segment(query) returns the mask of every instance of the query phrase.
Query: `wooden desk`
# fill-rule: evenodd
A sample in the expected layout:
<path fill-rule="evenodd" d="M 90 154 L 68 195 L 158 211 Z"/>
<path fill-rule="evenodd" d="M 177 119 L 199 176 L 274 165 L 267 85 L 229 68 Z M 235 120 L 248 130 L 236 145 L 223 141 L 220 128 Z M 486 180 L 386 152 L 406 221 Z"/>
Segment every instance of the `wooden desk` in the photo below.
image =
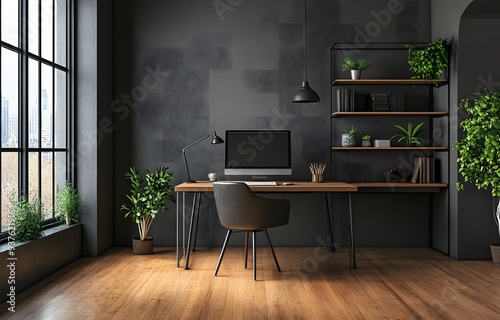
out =
<path fill-rule="evenodd" d="M 328 230 L 327 238 L 328 250 L 334 253 L 333 233 L 330 215 L 330 208 L 327 194 L 333 192 L 345 192 L 349 193 L 349 204 L 351 243 L 351 267 L 355 268 L 355 263 L 354 240 L 352 218 L 352 200 L 351 193 L 358 190 L 357 186 L 342 182 L 325 182 L 317 183 L 302 181 L 295 181 L 290 185 L 283 185 L 283 182 L 277 182 L 277 186 L 249 186 L 252 191 L 258 193 L 322 193 L 323 197 L 325 216 Z M 201 193 L 206 192 L 210 193 L 214 191 L 212 182 L 206 181 L 197 181 L 197 183 L 185 183 L 175 186 L 174 191 L 177 192 L 177 241 L 176 245 L 177 249 L 177 267 L 179 267 L 181 257 L 179 250 L 179 202 L 180 197 L 179 193 L 183 193 L 182 209 L 183 225 L 183 246 L 186 257 L 186 262 L 185 269 L 188 269 L 190 247 L 195 216 L 199 217 L 199 210 L 201 198 Z M 185 245 L 185 232 L 184 228 L 185 212 L 185 193 L 194 193 L 190 222 L 187 247 L 187 251 Z"/>

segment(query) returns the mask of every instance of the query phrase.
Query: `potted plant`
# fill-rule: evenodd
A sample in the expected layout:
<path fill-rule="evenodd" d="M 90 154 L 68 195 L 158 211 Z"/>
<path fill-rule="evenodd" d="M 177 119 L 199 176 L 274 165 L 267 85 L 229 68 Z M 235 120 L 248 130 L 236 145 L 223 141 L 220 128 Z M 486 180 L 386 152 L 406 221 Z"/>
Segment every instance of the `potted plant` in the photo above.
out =
<path fill-rule="evenodd" d="M 364 135 L 362 138 L 362 143 L 360 144 L 364 147 L 370 147 L 371 145 L 371 140 L 370 142 L 371 136 L 369 135 Z"/>
<path fill-rule="evenodd" d="M 500 113 L 500 91 L 491 91 L 485 90 L 483 91 L 474 93 L 472 99 L 465 99 L 460 102 L 459 107 L 467 112 L 470 116 L 460 122 L 460 126 L 463 130 L 463 135 L 456 145 L 458 155 L 457 159 L 459 172 L 466 182 L 471 182 L 479 189 L 486 189 L 490 188 L 492 196 L 496 198 L 500 197 L 500 120 L 498 116 Z M 494 264 L 500 266 L 500 244 L 490 244 Z M 497 225 L 500 239 L 500 201 L 494 213 L 494 219 Z M 457 188 L 459 191 L 464 189 L 464 184 L 458 181 Z"/>
<path fill-rule="evenodd" d="M 342 135 L 341 145 L 344 147 L 351 147 L 356 145 L 356 143 L 355 134 L 356 134 L 358 130 L 354 125 L 351 125 L 344 129 L 344 133 Z"/>
<path fill-rule="evenodd" d="M 72 222 L 79 222 L 80 217 L 82 210 L 82 203 L 81 198 L 78 192 L 72 185 L 70 181 L 66 181 L 63 187 L 57 189 L 55 207 L 56 217 L 61 221 L 65 221 L 67 225 L 71 225 Z"/>
<path fill-rule="evenodd" d="M 12 229 L 15 230 L 15 238 L 16 242 L 24 242 L 34 240 L 40 238 L 43 234 L 42 230 L 43 222 L 42 206 L 39 199 L 31 201 L 24 195 L 17 199 L 14 195 L 11 199 L 11 211 L 8 215 L 13 217 L 12 225 Z"/>
<path fill-rule="evenodd" d="M 417 74 L 411 78 L 414 79 L 439 79 L 443 71 L 448 65 L 447 52 L 446 50 L 447 40 L 441 39 L 437 41 L 431 42 L 426 46 L 422 47 L 418 47 L 414 45 L 407 45 L 408 51 L 408 57 L 409 71 Z"/>
<path fill-rule="evenodd" d="M 351 77 L 354 81 L 354 79 L 359 79 L 361 75 L 361 71 L 368 68 L 369 66 L 364 58 L 361 58 L 357 60 L 354 60 L 350 57 L 346 57 L 343 62 L 342 69 L 344 71 L 351 71 Z"/>
<path fill-rule="evenodd" d="M 390 140 L 398 138 L 398 142 L 404 141 L 407 146 L 419 145 L 423 143 L 424 139 L 420 136 L 428 131 L 426 130 L 420 130 L 424 123 L 423 121 L 415 126 L 413 123 L 409 122 L 405 127 L 398 125 L 393 125 L 401 131 L 390 138 Z"/>
<path fill-rule="evenodd" d="M 133 250 L 135 254 L 151 254 L 153 251 L 153 238 L 147 236 L 153 220 L 158 212 L 168 210 L 165 206 L 167 200 L 175 202 L 173 195 L 173 190 L 169 182 L 174 179 L 173 172 L 168 172 L 168 167 L 163 166 L 156 169 L 154 173 L 146 170 L 144 180 L 133 166 L 126 174 L 126 178 L 131 181 L 131 189 L 130 194 L 126 196 L 131 204 L 122 204 L 121 210 L 125 211 L 125 217 L 130 217 L 133 222 L 137 223 L 139 234 L 139 238 L 133 238 Z"/>

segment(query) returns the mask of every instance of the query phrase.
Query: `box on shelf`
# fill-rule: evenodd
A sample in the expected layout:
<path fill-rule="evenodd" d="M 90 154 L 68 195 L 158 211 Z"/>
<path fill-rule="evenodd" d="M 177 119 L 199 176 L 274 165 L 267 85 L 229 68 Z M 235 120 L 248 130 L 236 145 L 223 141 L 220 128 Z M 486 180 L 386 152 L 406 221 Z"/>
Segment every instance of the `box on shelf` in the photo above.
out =
<path fill-rule="evenodd" d="M 390 147 L 390 140 L 374 140 L 374 147 Z"/>

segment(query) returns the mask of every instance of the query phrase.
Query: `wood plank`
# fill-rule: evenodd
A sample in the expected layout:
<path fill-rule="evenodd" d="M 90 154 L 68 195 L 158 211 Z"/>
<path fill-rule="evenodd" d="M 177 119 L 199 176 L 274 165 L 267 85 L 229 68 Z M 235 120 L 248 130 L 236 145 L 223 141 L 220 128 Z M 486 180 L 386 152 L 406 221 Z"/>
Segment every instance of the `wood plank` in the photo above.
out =
<path fill-rule="evenodd" d="M 350 79 L 336 79 L 332 84 L 333 86 L 338 85 L 431 85 L 442 86 L 447 84 L 447 79 L 436 79 L 432 80 L 418 79 L 354 79 L 356 80 Z"/>
<path fill-rule="evenodd" d="M 148 256 L 133 256 L 131 248 L 114 248 L 97 258 L 82 258 L 16 296 L 16 318 L 25 319 L 266 319 L 498 319 L 500 315 L 500 268 L 493 265 L 491 261 L 457 261 L 430 248 L 357 248 L 357 269 L 350 269 L 348 248 L 340 248 L 333 254 L 320 246 L 313 248 L 275 248 L 282 270 L 281 274 L 276 271 L 269 248 L 265 246 L 257 250 L 258 281 L 252 281 L 252 270 L 243 268 L 243 247 L 228 247 L 217 278 L 213 274 L 221 248 L 199 248 L 193 256 L 190 271 L 175 267 L 175 250 L 171 248 L 155 248 L 155 254 Z M 12 317 L 5 305 L 0 311 L 0 319 Z"/>
<path fill-rule="evenodd" d="M 447 147 L 441 146 L 424 146 L 420 147 L 416 146 L 414 147 L 412 146 L 408 147 L 404 146 L 384 147 L 337 147 L 333 146 L 331 150 L 338 151 L 347 151 L 362 150 L 366 151 L 383 150 L 427 150 L 444 151 L 448 149 Z"/>
<path fill-rule="evenodd" d="M 448 115 L 448 112 L 430 111 L 413 111 L 415 112 L 408 111 L 402 112 L 390 111 L 386 112 L 372 111 L 366 112 L 336 112 L 332 113 L 332 117 L 349 116 L 444 116 Z"/>
<path fill-rule="evenodd" d="M 330 182 L 326 181 L 319 183 L 315 183 L 308 181 L 293 181 L 291 185 L 283 185 L 283 181 L 278 181 L 276 186 L 250 186 L 250 189 L 255 192 L 275 192 L 279 193 L 298 192 L 353 192 L 358 191 L 356 187 L 350 184 L 342 182 Z M 183 183 L 174 187 L 174 192 L 213 192 L 213 183 L 208 181 L 200 181 L 196 183 Z"/>

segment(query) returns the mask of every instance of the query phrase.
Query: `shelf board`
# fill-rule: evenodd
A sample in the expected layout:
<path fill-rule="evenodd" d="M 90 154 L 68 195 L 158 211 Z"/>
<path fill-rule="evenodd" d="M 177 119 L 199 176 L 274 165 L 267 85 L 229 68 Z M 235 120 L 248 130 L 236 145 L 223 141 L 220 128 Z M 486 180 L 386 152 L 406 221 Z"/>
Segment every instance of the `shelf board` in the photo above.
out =
<path fill-rule="evenodd" d="M 332 86 L 339 85 L 434 85 L 438 87 L 448 84 L 446 79 L 425 80 L 423 79 L 358 79 L 354 80 L 350 79 L 337 79 L 333 81 Z"/>
<path fill-rule="evenodd" d="M 332 113 L 332 117 L 349 116 L 445 116 L 449 114 L 446 112 L 439 112 L 435 111 L 431 112 L 390 112 L 392 111 L 384 112 L 379 112 L 374 111 L 370 112 L 336 112 Z"/>
<path fill-rule="evenodd" d="M 417 147 L 419 146 L 412 147 L 414 146 L 407 147 L 403 146 L 387 147 L 345 147 L 339 146 L 341 147 L 332 147 L 332 150 L 337 151 L 364 150 L 362 151 L 384 150 L 430 150 L 441 151 L 445 151 L 449 148 L 442 146 L 427 146 Z"/>

